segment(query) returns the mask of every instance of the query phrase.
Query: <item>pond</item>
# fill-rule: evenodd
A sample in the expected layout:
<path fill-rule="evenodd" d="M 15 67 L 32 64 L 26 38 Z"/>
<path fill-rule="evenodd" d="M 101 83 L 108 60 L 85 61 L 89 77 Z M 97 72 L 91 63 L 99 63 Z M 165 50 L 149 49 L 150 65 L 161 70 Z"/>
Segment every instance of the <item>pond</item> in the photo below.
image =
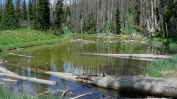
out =
<path fill-rule="evenodd" d="M 20 80 L 15 83 L 8 83 L 9 87 L 15 92 L 27 93 L 33 95 L 37 93 L 41 93 L 49 89 L 54 90 L 60 89 L 61 90 L 66 90 L 73 91 L 73 96 L 75 96 L 89 92 L 93 92 L 93 94 L 84 97 L 84 99 L 89 99 L 100 98 L 98 99 L 107 98 L 111 96 L 114 98 L 137 98 L 146 97 L 147 95 L 135 92 L 121 91 L 103 88 L 97 86 L 80 84 L 66 80 L 53 76 L 37 73 L 28 69 L 23 68 L 36 68 L 42 70 L 46 70 L 46 62 L 48 65 L 48 70 L 56 72 L 64 72 L 78 74 L 83 74 L 81 73 L 90 74 L 100 74 L 105 73 L 106 75 L 123 76 L 141 75 L 143 70 L 150 61 L 124 58 L 105 57 L 101 56 L 92 56 L 82 55 L 82 53 L 94 53 L 117 54 L 132 54 L 130 53 L 139 54 L 155 53 L 157 52 L 161 54 L 170 54 L 174 53 L 166 48 L 157 48 L 151 47 L 145 44 L 138 43 L 122 42 L 115 42 L 119 40 L 115 39 L 96 37 L 73 37 L 70 43 L 62 43 L 49 45 L 45 45 L 29 48 L 22 50 L 18 51 L 14 51 L 8 52 L 13 54 L 6 55 L 2 57 L 6 62 L 2 64 L 4 68 L 6 68 L 11 71 L 23 76 L 32 77 L 49 80 L 57 81 L 59 83 L 55 86 L 38 84 L 26 81 L 20 81 Z M 66 95 L 66 99 L 70 97 L 69 95 Z M 26 56 L 32 56 L 30 57 L 24 57 Z"/>

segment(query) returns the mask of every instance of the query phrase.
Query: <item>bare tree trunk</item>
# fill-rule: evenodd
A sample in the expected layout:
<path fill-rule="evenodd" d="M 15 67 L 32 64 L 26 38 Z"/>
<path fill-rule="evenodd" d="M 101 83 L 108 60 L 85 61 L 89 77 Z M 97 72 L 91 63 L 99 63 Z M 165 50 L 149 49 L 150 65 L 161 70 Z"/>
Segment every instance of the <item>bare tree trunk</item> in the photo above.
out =
<path fill-rule="evenodd" d="M 161 26 L 163 34 L 163 37 L 166 38 L 166 34 L 165 23 L 163 13 L 162 3 L 161 0 L 159 0 L 159 13 Z"/>

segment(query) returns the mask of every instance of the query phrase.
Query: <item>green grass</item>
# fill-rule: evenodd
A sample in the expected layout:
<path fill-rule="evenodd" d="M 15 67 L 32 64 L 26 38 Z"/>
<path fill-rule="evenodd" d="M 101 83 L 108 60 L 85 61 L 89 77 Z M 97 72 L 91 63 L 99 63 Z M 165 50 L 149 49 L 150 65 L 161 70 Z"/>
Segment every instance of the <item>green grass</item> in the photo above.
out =
<path fill-rule="evenodd" d="M 142 74 L 145 76 L 156 77 L 177 77 L 177 55 L 173 56 L 173 57 L 169 59 L 165 59 L 154 61 L 147 65 L 146 69 L 144 70 Z"/>
<path fill-rule="evenodd" d="M 56 36 L 52 33 L 48 32 L 43 32 L 30 29 L 26 29 L 22 28 L 23 29 L 14 30 L 10 30 L 0 31 L 0 51 L 2 51 L 16 48 L 21 47 L 27 47 L 37 45 L 49 43 L 54 43 L 59 42 L 62 37 L 63 39 L 63 36 Z M 68 31 L 67 32 L 68 34 Z"/>
<path fill-rule="evenodd" d="M 14 92 L 7 87 L 5 86 L 1 86 L 0 84 L 0 99 L 63 99 L 58 95 L 52 95 L 44 96 L 34 95 L 34 96 L 29 94 L 21 93 Z"/>
<path fill-rule="evenodd" d="M 16 94 L 11 91 L 7 88 L 3 86 L 0 86 L 0 99 L 31 99 L 31 96 L 30 96 L 26 94 Z M 33 99 L 39 99 L 37 97 Z"/>

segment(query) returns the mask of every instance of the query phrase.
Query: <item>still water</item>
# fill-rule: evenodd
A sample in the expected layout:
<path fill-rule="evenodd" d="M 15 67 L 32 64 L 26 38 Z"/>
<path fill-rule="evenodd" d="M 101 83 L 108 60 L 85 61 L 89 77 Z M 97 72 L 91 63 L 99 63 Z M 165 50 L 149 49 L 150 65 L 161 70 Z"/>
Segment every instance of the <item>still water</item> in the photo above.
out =
<path fill-rule="evenodd" d="M 56 89 L 73 91 L 73 96 L 75 96 L 90 92 L 94 94 L 83 97 L 83 99 L 93 99 L 97 98 L 101 99 L 110 97 L 115 98 L 129 98 L 133 97 L 135 98 L 146 97 L 146 95 L 139 93 L 130 92 L 124 91 L 120 91 L 109 89 L 99 87 L 91 85 L 86 85 L 73 82 L 66 80 L 61 79 L 57 77 L 38 73 L 28 70 L 22 68 L 36 68 L 41 70 L 45 70 L 45 64 L 48 63 L 49 65 L 48 70 L 56 72 L 64 72 L 78 74 L 83 74 L 81 73 L 90 74 L 100 74 L 104 73 L 107 75 L 122 76 L 141 75 L 147 63 L 150 63 L 150 61 L 139 60 L 122 58 L 107 57 L 99 56 L 88 56 L 80 54 L 82 53 L 93 53 L 116 54 L 148 54 L 157 52 L 161 54 L 169 54 L 174 53 L 169 50 L 165 48 L 154 48 L 144 44 L 138 43 L 129 43 L 115 42 L 114 43 L 115 39 L 111 39 L 107 40 L 100 38 L 83 37 L 81 38 L 73 38 L 72 42 L 61 44 L 61 43 L 53 45 L 46 45 L 30 48 L 25 49 L 20 51 L 13 51 L 9 53 L 19 54 L 17 55 L 8 55 L 1 57 L 8 62 L 2 64 L 3 67 L 20 75 L 29 77 L 33 77 L 50 80 L 57 81 L 58 85 L 54 86 L 38 84 L 26 81 L 20 81 L 20 80 L 15 83 L 8 83 L 9 87 L 15 92 L 27 93 L 33 95 L 37 93 L 41 93 L 49 89 L 58 90 Z M 18 56 L 18 55 L 23 55 L 30 56 L 32 57 L 28 57 Z M 68 94 L 66 97 L 66 99 L 70 97 Z M 61 94 L 58 95 L 61 96 Z"/>

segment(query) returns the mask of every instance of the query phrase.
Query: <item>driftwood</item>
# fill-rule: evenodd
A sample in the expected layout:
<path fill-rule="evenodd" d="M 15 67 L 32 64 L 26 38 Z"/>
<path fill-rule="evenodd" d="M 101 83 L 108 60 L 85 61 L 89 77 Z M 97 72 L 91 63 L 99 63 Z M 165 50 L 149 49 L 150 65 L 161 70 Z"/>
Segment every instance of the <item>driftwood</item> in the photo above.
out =
<path fill-rule="evenodd" d="M 69 91 L 67 90 L 62 93 L 62 97 L 66 96 L 64 95 Z"/>
<path fill-rule="evenodd" d="M 22 55 L 20 54 L 8 53 L 11 55 L 22 57 L 31 58 L 33 58 L 33 56 Z"/>
<path fill-rule="evenodd" d="M 25 80 L 37 83 L 51 85 L 55 85 L 58 83 L 56 81 L 52 81 L 40 79 L 27 77 L 20 76 L 11 74 L 1 73 L 0 72 L 0 76 L 6 76 L 18 79 L 23 80 Z"/>
<path fill-rule="evenodd" d="M 39 74 L 47 74 L 45 72 L 47 71 L 45 70 L 44 70 L 36 68 L 26 67 L 21 65 L 21 64 L 7 63 L 5 64 L 9 64 L 7 65 L 11 66 L 19 68 L 22 68 L 24 70 L 38 73 Z"/>
<path fill-rule="evenodd" d="M 148 59 L 161 59 L 165 58 L 163 59 L 167 58 L 171 58 L 171 56 L 164 55 L 160 55 L 148 54 L 102 54 L 88 53 L 84 53 L 81 55 L 85 55 L 98 56 L 102 56 L 115 57 L 126 58 L 130 58 L 141 59 L 141 58 L 145 59 L 143 58 Z"/>
<path fill-rule="evenodd" d="M 4 82 L 0 82 L 0 85 L 5 85 L 5 83 Z"/>
<path fill-rule="evenodd" d="M 90 93 L 81 94 L 81 95 L 75 97 L 69 98 L 72 99 L 77 99 L 83 97 L 87 95 L 90 95 L 94 92 L 90 92 Z"/>
<path fill-rule="evenodd" d="M 65 79 L 76 82 L 80 82 L 84 83 L 97 85 L 102 87 L 116 89 L 129 91 L 134 91 L 145 92 L 143 93 L 158 95 L 172 97 L 177 98 L 177 79 L 173 78 L 159 78 L 151 77 L 133 76 L 123 76 L 119 77 L 111 76 L 106 75 L 106 76 L 101 78 L 99 77 L 89 77 L 91 76 L 86 77 L 90 80 L 80 79 L 76 79 L 76 77 L 81 77 L 79 76 L 75 76 L 70 73 L 52 72 L 45 72 L 51 75 L 53 75 L 59 77 L 63 79 Z M 90 81 L 91 80 L 93 81 Z"/>
<path fill-rule="evenodd" d="M 18 80 L 4 78 L 0 78 L 0 81 L 11 82 L 16 82 Z"/>

